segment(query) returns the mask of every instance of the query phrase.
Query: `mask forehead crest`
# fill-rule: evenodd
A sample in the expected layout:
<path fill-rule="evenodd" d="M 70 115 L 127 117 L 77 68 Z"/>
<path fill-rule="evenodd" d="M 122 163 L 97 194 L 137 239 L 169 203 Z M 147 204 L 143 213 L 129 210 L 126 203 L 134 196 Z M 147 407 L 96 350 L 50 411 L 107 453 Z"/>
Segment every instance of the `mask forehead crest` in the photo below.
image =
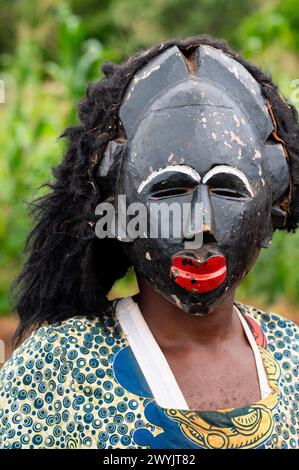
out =
<path fill-rule="evenodd" d="M 250 119 L 255 126 L 259 136 L 264 143 L 274 128 L 272 120 L 267 108 L 258 83 L 246 68 L 240 63 L 223 52 L 210 46 L 200 45 L 194 53 L 196 65 L 196 75 L 209 80 L 220 85 L 237 101 L 243 106 L 251 118 Z"/>
<path fill-rule="evenodd" d="M 189 77 L 189 71 L 184 57 L 177 47 L 175 46 L 166 50 L 137 72 L 127 89 L 119 112 L 119 116 L 126 132 L 128 139 L 132 136 L 135 126 L 143 110 L 160 92 L 179 81 Z"/>

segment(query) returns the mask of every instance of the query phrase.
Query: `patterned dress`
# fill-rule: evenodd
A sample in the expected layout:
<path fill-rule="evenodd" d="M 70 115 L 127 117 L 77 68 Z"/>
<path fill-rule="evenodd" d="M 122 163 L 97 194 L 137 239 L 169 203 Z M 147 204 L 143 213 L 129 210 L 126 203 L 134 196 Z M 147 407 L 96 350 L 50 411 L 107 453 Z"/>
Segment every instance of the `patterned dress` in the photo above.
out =
<path fill-rule="evenodd" d="M 236 303 L 249 325 L 260 350 L 272 393 L 262 400 L 240 408 L 210 411 L 200 411 L 162 408 L 156 402 L 116 317 L 90 320 L 83 316 L 76 316 L 60 323 L 38 329 L 18 348 L 1 370 L 0 379 L 0 448 L 164 448 L 187 449 L 222 448 L 299 448 L 299 380 L 298 376 L 299 338 L 298 326 L 274 313 L 265 313 L 251 307 Z"/>

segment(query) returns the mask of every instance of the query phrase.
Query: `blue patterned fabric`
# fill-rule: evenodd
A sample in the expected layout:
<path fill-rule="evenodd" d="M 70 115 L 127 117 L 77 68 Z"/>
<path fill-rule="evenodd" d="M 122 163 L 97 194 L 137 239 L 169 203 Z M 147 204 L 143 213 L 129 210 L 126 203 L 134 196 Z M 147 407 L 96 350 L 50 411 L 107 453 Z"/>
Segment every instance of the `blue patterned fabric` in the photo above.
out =
<path fill-rule="evenodd" d="M 241 304 L 236 304 L 248 322 L 260 350 L 272 393 L 261 401 L 236 409 L 212 411 L 181 410 L 162 408 L 156 403 L 116 317 L 92 320 L 77 316 L 60 323 L 38 329 L 14 353 L 2 369 L 0 375 L 0 448 L 181 448 L 299 448 L 299 381 L 298 376 L 299 336 L 298 327 L 290 321 L 271 313 L 266 313 Z"/>

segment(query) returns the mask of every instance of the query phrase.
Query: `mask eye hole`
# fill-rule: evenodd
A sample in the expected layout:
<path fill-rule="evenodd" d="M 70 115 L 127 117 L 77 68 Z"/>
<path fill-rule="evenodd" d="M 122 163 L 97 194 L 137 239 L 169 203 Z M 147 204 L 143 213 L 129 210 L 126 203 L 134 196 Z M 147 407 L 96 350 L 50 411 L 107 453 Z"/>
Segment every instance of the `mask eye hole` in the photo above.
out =
<path fill-rule="evenodd" d="M 239 191 L 233 190 L 234 189 L 222 188 L 211 188 L 210 190 L 210 194 L 215 195 L 221 197 L 233 199 L 247 199 L 248 197 L 248 195 Z"/>
<path fill-rule="evenodd" d="M 215 196 L 224 198 L 232 200 L 246 200 L 252 197 L 249 190 L 243 180 L 239 176 L 232 173 L 216 173 L 207 182 L 209 189 L 210 194 Z"/>
<path fill-rule="evenodd" d="M 153 192 L 151 195 L 151 199 L 162 199 L 166 198 L 175 197 L 188 194 L 189 190 L 185 188 L 182 188 L 179 187 L 175 188 L 170 188 Z"/>

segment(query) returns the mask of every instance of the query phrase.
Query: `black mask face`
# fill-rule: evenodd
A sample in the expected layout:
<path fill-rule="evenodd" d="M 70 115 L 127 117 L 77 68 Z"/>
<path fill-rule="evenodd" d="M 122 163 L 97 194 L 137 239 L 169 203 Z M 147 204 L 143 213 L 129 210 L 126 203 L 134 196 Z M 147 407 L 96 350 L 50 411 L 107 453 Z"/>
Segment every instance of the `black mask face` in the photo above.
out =
<path fill-rule="evenodd" d="M 137 74 L 126 92 L 120 112 L 127 139 L 124 143 L 110 142 L 101 167 L 101 175 L 109 180 L 109 175 L 118 171 L 117 188 L 113 195 L 126 194 L 126 205 L 141 202 L 147 209 L 147 228 L 143 236 L 123 244 L 126 253 L 135 267 L 148 282 L 166 298 L 187 312 L 198 314 L 208 313 L 234 289 L 253 264 L 259 248 L 270 245 L 273 229 L 272 206 L 286 191 L 289 185 L 288 169 L 282 146 L 271 139 L 273 124 L 257 83 L 243 66 L 220 51 L 207 46 L 200 46 L 193 54 L 192 61 L 188 63 L 176 47 L 167 50 Z M 174 226 L 169 222 L 176 222 L 184 231 L 173 233 L 171 227 L 168 237 L 161 237 L 163 225 Z M 169 216 L 160 216 L 154 209 L 162 202 L 169 210 Z M 193 243 L 198 234 L 202 234 L 202 244 Z M 185 207 L 188 213 L 187 221 L 183 217 Z M 171 211 L 174 203 L 179 212 Z M 200 215 L 202 223 L 198 226 Z M 196 211 L 200 207 L 202 214 Z"/>

